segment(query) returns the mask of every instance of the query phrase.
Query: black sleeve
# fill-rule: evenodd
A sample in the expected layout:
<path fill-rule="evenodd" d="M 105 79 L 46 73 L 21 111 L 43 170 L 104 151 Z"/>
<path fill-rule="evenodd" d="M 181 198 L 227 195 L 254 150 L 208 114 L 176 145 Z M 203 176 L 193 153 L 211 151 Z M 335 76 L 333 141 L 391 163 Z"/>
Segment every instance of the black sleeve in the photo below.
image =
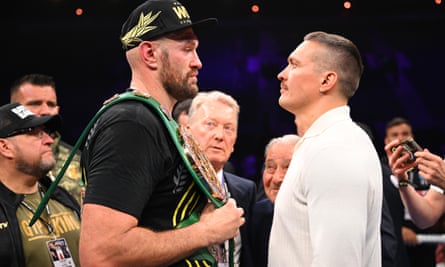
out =
<path fill-rule="evenodd" d="M 146 203 L 150 197 L 156 184 L 162 177 L 162 170 L 158 167 L 163 165 L 163 154 L 160 145 L 163 141 L 158 139 L 165 133 L 160 133 L 163 126 L 155 115 L 144 106 L 132 103 L 136 108 L 128 106 L 131 104 L 121 105 L 127 108 L 116 107 L 110 115 L 104 117 L 97 127 L 93 141 L 84 152 L 88 153 L 87 170 L 87 189 L 85 203 L 100 204 L 130 214 L 139 219 Z"/>

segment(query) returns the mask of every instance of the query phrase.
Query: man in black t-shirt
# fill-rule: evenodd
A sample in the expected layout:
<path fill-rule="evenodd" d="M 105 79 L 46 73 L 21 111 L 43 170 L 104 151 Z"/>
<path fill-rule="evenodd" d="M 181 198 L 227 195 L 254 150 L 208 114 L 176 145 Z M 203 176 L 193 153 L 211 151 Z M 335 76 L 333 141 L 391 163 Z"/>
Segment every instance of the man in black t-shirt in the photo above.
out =
<path fill-rule="evenodd" d="M 215 209 L 188 173 L 161 117 L 154 109 L 138 101 L 125 101 L 114 105 L 104 112 L 90 132 L 82 152 L 82 164 L 87 185 L 82 217 L 80 244 L 81 266 L 213 266 L 215 261 L 207 252 L 208 247 L 234 237 L 245 220 L 242 208 L 237 208 L 234 200 L 230 199 L 220 208 Z M 198 91 L 197 76 L 202 65 L 196 51 L 198 43 L 194 28 L 217 21 L 213 19 L 192 23 L 187 11 L 181 3 L 173 0 L 148 0 L 134 10 L 122 27 L 121 39 L 132 74 L 131 89 L 141 95 L 150 96 L 158 102 L 169 118 L 175 102 L 196 96 Z M 198 222 L 188 220 L 191 214 L 200 214 Z"/>
<path fill-rule="evenodd" d="M 37 219 L 36 223 L 29 227 L 28 223 L 52 181 L 46 174 L 52 169 L 56 163 L 52 149 L 55 139 L 55 133 L 59 128 L 62 119 L 57 115 L 49 115 L 37 116 L 20 103 L 10 103 L 0 107 L 0 241 L 0 266 L 8 266 L 23 267 L 27 266 L 54 267 L 56 260 L 62 266 L 79 266 L 79 255 L 78 251 L 80 224 L 80 208 L 76 200 L 62 187 L 57 187 L 45 206 L 44 211 Z M 64 247 L 72 253 L 62 259 L 53 257 L 51 244 L 64 242 Z"/>

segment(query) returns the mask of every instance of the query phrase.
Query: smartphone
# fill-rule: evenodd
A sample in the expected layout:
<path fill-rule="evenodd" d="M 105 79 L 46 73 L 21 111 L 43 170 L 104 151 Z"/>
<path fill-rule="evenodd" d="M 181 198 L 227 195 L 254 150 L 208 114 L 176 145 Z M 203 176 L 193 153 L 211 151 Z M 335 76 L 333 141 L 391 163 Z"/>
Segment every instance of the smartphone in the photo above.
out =
<path fill-rule="evenodd" d="M 430 185 L 423 177 L 419 175 L 418 170 L 417 168 L 414 168 L 409 171 L 408 172 L 408 182 L 417 190 L 427 190 L 430 186 Z M 409 138 L 403 141 L 399 144 L 403 147 L 403 151 L 401 155 L 403 155 L 406 153 L 410 154 L 408 161 L 408 163 L 414 162 L 416 158 L 413 154 L 418 151 L 423 151 L 422 147 L 412 138 Z"/>
<path fill-rule="evenodd" d="M 421 146 L 412 138 L 409 138 L 401 142 L 399 146 L 401 146 L 403 147 L 403 151 L 401 154 L 401 156 L 405 155 L 405 153 L 408 153 L 409 155 L 409 159 L 406 161 L 409 163 L 414 162 L 416 158 L 415 159 L 414 153 L 418 151 L 422 151 L 423 150 Z M 398 146 L 392 148 L 393 152 Z"/>

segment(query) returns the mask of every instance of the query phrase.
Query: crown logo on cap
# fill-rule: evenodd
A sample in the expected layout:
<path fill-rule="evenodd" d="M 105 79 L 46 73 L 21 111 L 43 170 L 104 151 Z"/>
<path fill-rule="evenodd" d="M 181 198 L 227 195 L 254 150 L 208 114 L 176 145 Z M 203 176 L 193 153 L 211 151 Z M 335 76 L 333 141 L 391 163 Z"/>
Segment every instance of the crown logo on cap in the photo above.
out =
<path fill-rule="evenodd" d="M 126 49 L 130 46 L 134 46 L 134 43 L 138 43 L 143 41 L 143 40 L 139 38 L 148 32 L 153 30 L 157 28 L 157 26 L 150 26 L 151 23 L 158 17 L 161 12 L 162 11 L 160 11 L 153 16 L 151 11 L 146 15 L 144 16 L 143 12 L 141 12 L 138 23 L 120 39 L 125 49 Z"/>

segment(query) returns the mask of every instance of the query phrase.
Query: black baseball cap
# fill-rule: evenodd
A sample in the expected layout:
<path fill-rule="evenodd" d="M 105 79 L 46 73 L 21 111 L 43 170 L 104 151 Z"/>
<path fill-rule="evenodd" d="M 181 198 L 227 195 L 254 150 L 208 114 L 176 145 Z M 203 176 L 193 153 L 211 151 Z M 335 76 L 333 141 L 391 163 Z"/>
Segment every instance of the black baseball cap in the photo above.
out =
<path fill-rule="evenodd" d="M 179 1 L 173 0 L 147 0 L 132 11 L 128 18 L 125 22 L 122 27 L 120 38 L 123 45 L 123 49 L 126 51 L 135 47 L 143 41 L 148 41 L 164 35 L 190 27 L 196 28 L 216 24 L 217 20 L 216 18 L 209 18 L 193 22 L 187 10 Z"/>
<path fill-rule="evenodd" d="M 16 132 L 23 129 L 32 128 L 43 125 L 51 130 L 56 130 L 60 127 L 61 123 L 61 117 L 58 115 L 37 116 L 22 105 L 18 103 L 10 103 L 0 107 L 0 138 L 4 138 L 8 137 L 12 135 Z"/>

